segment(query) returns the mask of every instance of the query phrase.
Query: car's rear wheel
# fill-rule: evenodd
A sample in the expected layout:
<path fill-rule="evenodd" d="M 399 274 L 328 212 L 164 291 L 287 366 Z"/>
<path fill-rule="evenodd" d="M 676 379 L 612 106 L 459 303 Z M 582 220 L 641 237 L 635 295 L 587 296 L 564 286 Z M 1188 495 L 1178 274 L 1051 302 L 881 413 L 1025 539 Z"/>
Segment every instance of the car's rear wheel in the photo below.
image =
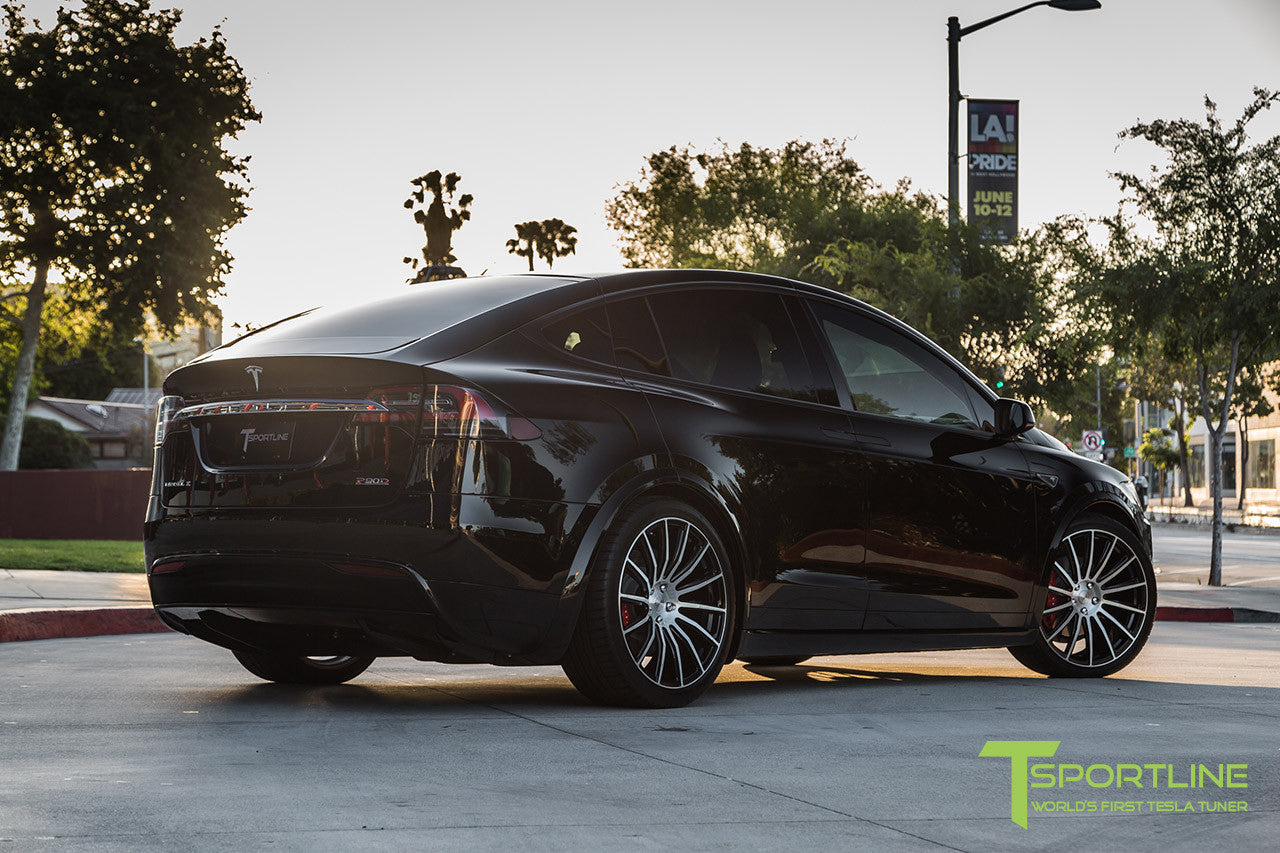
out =
<path fill-rule="evenodd" d="M 265 680 L 285 683 L 306 684 L 340 684 L 348 681 L 363 673 L 376 658 L 355 656 L 299 656 L 247 651 L 234 651 L 235 658 L 251 673 Z"/>
<path fill-rule="evenodd" d="M 1151 561 L 1135 534 L 1124 526 L 1108 518 L 1090 515 L 1080 518 L 1070 526 L 1062 542 L 1048 560 L 1046 596 L 1039 609 L 1033 644 L 1009 648 L 1012 654 L 1027 667 L 1042 674 L 1063 677 L 1101 677 L 1122 669 L 1142 650 L 1151 630 L 1156 604 L 1156 583 Z"/>
<path fill-rule="evenodd" d="M 677 501 L 663 498 L 642 501 L 625 510 L 607 535 L 594 560 L 581 616 L 562 666 L 574 685 L 588 697 L 601 703 L 649 707 L 676 707 L 688 704 L 706 690 L 722 669 L 736 626 L 736 580 L 728 564 L 726 551 L 714 527 L 697 511 Z"/>

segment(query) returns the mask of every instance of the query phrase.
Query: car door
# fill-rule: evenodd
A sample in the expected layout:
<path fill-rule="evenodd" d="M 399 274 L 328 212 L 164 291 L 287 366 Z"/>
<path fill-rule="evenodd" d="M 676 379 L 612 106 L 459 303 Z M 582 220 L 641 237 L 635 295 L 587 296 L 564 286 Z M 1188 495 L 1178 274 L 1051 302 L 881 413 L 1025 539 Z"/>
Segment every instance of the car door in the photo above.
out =
<path fill-rule="evenodd" d="M 865 573 L 869 589 L 866 630 L 977 630 L 1022 627 L 1036 576 L 1034 561 L 1036 535 L 1035 482 L 1018 441 L 995 436 L 990 393 L 981 391 L 951 361 L 908 332 L 872 316 L 819 299 L 809 303 L 837 375 L 843 378 L 861 458 L 868 503 Z"/>
<path fill-rule="evenodd" d="M 616 345 L 627 349 L 627 341 L 645 337 L 630 327 L 644 322 L 641 304 L 653 313 L 664 350 L 662 361 L 619 352 L 619 365 L 644 368 L 631 376 L 645 387 L 681 476 L 699 480 L 719 493 L 735 515 L 748 549 L 747 579 L 751 603 L 747 631 L 844 631 L 860 629 L 866 605 L 866 588 L 861 579 L 866 498 L 854 481 L 859 459 L 846 412 L 840 408 L 824 366 L 815 371 L 808 348 L 801 345 L 788 304 L 795 297 L 776 290 L 722 286 L 670 288 L 609 306 Z"/>

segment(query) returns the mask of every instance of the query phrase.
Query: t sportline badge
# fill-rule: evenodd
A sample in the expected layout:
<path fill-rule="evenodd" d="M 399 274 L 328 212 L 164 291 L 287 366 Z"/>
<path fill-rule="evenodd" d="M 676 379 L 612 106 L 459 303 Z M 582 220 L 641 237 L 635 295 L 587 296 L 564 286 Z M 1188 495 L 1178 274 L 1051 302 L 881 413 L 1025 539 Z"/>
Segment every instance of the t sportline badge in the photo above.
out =
<path fill-rule="evenodd" d="M 1162 812 L 1247 812 L 1247 801 L 1185 800 L 1192 792 L 1247 788 L 1247 764 L 1098 763 L 1085 765 L 1072 763 L 1029 763 L 1029 759 L 1055 757 L 1061 741 L 993 741 L 985 743 L 979 755 L 983 757 L 1008 757 L 1011 765 L 1011 821 L 1026 830 L 1029 808 L 1038 812 L 1084 812 L 1098 814 L 1128 814 Z M 1111 800 L 1054 800 L 1030 802 L 1029 788 L 1063 791 L 1081 784 L 1095 790 L 1121 789 L 1131 796 L 1141 791 L 1141 799 Z M 1173 794 L 1184 799 L 1166 799 Z"/>
<path fill-rule="evenodd" d="M 273 443 L 288 442 L 290 439 L 290 432 L 265 432 L 261 433 L 257 432 L 255 428 L 249 428 L 243 429 L 239 432 L 244 437 L 243 452 L 247 453 L 251 442 L 266 442 Z"/>

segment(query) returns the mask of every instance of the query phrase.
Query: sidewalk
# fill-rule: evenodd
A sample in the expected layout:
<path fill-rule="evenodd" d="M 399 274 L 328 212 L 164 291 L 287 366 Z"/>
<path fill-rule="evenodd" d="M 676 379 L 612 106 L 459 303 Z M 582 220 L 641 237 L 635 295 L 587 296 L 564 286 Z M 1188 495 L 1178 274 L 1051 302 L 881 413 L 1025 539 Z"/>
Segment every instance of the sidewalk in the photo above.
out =
<path fill-rule="evenodd" d="M 0 569 L 0 642 L 8 641 L 168 631 L 152 611 L 145 574 L 130 574 Z M 1230 622 L 1280 622 L 1280 587 L 1212 587 L 1172 581 L 1159 581 L 1157 621 Z"/>
<path fill-rule="evenodd" d="M 1272 505 L 1264 505 L 1252 507 L 1242 512 L 1234 508 L 1234 501 L 1224 502 L 1223 515 L 1224 526 L 1230 525 L 1233 529 L 1263 532 L 1280 532 L 1280 514 L 1276 513 Z M 1180 525 L 1209 525 L 1212 521 L 1212 508 L 1204 506 L 1186 507 L 1172 502 L 1164 504 L 1153 501 L 1146 506 L 1146 517 L 1153 523 Z"/>
<path fill-rule="evenodd" d="M 1157 581 L 1157 621 L 1267 622 L 1280 622 L 1280 587 L 1248 586 L 1233 586 L 1213 587 L 1190 583 L 1170 581 Z"/>
<path fill-rule="evenodd" d="M 134 574 L 0 569 L 0 642 L 71 637 L 159 632 L 168 630 L 152 611 L 145 574 Z"/>

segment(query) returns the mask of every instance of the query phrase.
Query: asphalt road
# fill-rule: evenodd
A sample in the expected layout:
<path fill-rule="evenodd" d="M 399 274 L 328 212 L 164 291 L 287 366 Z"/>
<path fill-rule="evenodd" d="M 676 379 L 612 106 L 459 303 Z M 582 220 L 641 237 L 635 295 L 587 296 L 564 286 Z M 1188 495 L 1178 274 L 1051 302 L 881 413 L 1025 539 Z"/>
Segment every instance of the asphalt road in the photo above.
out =
<path fill-rule="evenodd" d="M 961 850 L 1022 849 L 1273 849 L 1280 826 L 1280 626 L 1157 624 L 1151 645 L 1123 675 L 1103 680 L 1051 680 L 1030 676 L 1004 650 L 827 658 L 793 668 L 729 667 L 709 694 L 691 708 L 659 711 L 595 708 L 584 703 L 556 668 L 512 669 L 382 660 L 351 685 L 310 689 L 261 684 L 240 669 L 228 653 L 187 637 L 166 635 L 8 643 L 0 648 L 0 850 L 319 849 L 775 849 Z M 1032 791 L 1031 802 L 1084 800 L 1246 801 L 1245 813 L 1119 814 L 1033 812 L 1025 831 L 1010 821 L 1010 761 L 977 755 L 988 739 L 1061 741 L 1056 763 L 1247 764 L 1248 789 L 1229 791 Z"/>
<path fill-rule="evenodd" d="M 1280 533 L 1232 533 L 1224 532 L 1223 549 L 1223 585 L 1254 586 L 1280 586 Z M 1154 563 L 1160 571 L 1160 579 L 1181 582 L 1207 582 L 1211 536 L 1208 527 L 1184 527 L 1173 525 L 1156 525 L 1153 529 Z"/>

